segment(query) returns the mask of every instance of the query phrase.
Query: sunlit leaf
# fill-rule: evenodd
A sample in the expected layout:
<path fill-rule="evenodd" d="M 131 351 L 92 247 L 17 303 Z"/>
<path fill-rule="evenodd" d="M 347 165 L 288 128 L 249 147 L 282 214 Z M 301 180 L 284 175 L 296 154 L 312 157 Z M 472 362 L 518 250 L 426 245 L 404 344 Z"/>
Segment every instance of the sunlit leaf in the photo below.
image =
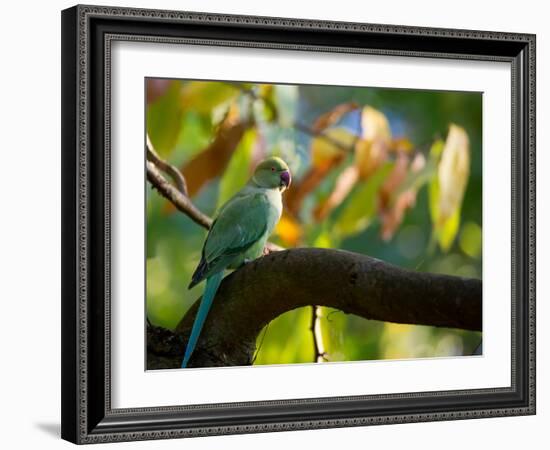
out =
<path fill-rule="evenodd" d="M 234 194 L 246 184 L 250 176 L 251 163 L 254 145 L 256 144 L 257 135 L 256 130 L 252 129 L 245 132 L 230 160 L 228 165 L 220 181 L 218 201 L 218 208 L 229 200 Z"/>
<path fill-rule="evenodd" d="M 456 236 L 459 229 L 460 223 L 460 208 L 455 210 L 452 216 L 447 219 L 444 223 L 442 227 L 438 231 L 437 236 L 439 244 L 442 250 L 446 252 L 450 249 Z"/>
<path fill-rule="evenodd" d="M 387 146 L 385 142 L 377 140 L 378 141 L 373 141 L 360 138 L 355 145 L 355 164 L 359 171 L 359 175 L 363 178 L 368 178 L 387 158 Z"/>
<path fill-rule="evenodd" d="M 376 109 L 369 106 L 365 106 L 362 111 L 361 116 L 361 128 L 362 130 L 361 135 L 363 139 L 372 141 L 379 140 L 385 140 L 389 142 L 391 138 L 391 131 L 388 119 L 384 114 Z"/>
<path fill-rule="evenodd" d="M 317 167 L 323 166 L 346 153 L 342 147 L 351 149 L 357 138 L 350 130 L 342 127 L 338 127 L 327 130 L 323 134 L 312 139 L 311 144 L 311 150 L 312 164 Z"/>
<path fill-rule="evenodd" d="M 455 212 L 451 217 L 441 221 L 440 208 L 440 198 L 439 181 L 437 177 L 434 177 L 430 183 L 429 188 L 429 197 L 430 213 L 434 227 L 433 231 L 435 238 L 441 249 L 445 252 L 449 250 L 455 238 L 459 228 L 460 220 L 460 208 L 457 208 Z"/>
<path fill-rule="evenodd" d="M 449 250 L 458 232 L 460 223 L 460 213 L 464 194 L 468 180 L 470 167 L 469 140 L 465 130 L 457 125 L 451 124 L 447 138 L 443 146 L 440 140 L 432 145 L 431 154 L 435 160 L 440 155 L 437 172 L 437 176 L 432 178 L 429 189 L 429 203 L 434 235 L 440 247 L 444 252 Z"/>
<path fill-rule="evenodd" d="M 335 232 L 341 237 L 352 235 L 361 232 L 369 226 L 373 219 L 377 210 L 377 194 L 379 189 L 393 167 L 393 163 L 387 162 L 380 168 L 367 180 L 357 187 L 350 195 L 342 212 L 335 223 Z"/>
<path fill-rule="evenodd" d="M 470 167 L 469 140 L 467 135 L 463 128 L 453 124 L 451 124 L 442 154 L 438 169 L 439 189 L 439 220 L 444 221 L 452 216 L 456 210 L 460 208 L 468 180 Z"/>
<path fill-rule="evenodd" d="M 361 139 L 356 143 L 355 150 L 355 162 L 359 170 L 360 176 L 364 178 L 368 177 L 373 172 L 386 160 L 388 151 L 391 141 L 391 132 L 388 120 L 383 113 L 369 106 L 363 108 L 361 115 Z"/>
<path fill-rule="evenodd" d="M 147 131 L 152 143 L 159 154 L 164 157 L 168 156 L 175 146 L 180 131 L 183 109 L 179 99 L 180 81 L 172 81 L 169 88 L 165 90 L 164 94 L 156 99 L 156 101 L 150 104 L 147 109 Z"/>

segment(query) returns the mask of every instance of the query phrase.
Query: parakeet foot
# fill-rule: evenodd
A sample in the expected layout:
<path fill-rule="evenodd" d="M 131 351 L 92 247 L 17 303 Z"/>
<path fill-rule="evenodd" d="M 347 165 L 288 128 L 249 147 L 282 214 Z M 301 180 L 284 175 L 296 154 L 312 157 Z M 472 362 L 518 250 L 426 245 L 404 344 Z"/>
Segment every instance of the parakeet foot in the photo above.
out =
<path fill-rule="evenodd" d="M 246 258 L 245 258 L 239 267 L 243 267 L 244 266 L 252 261 L 252 259 Z"/>

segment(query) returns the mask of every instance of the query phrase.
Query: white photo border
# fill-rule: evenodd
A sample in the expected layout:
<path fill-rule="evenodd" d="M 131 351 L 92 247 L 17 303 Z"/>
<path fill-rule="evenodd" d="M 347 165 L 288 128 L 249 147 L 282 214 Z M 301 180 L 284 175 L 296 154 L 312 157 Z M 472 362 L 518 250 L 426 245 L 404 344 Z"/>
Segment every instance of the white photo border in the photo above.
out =
<path fill-rule="evenodd" d="M 419 58 L 188 45 L 177 45 L 113 41 L 111 51 L 112 72 L 111 127 L 112 212 L 111 383 L 112 408 L 125 408 L 324 397 L 446 390 L 509 387 L 511 382 L 511 198 L 507 193 L 511 192 L 511 64 L 503 62 Z M 418 89 L 483 91 L 483 315 L 484 356 L 480 357 L 292 365 L 234 368 L 157 371 L 143 371 L 144 323 L 143 309 L 145 276 L 144 193 L 143 135 L 144 131 L 143 82 L 144 77 L 241 80 L 260 80 L 278 83 L 334 84 Z M 345 384 L 330 381 L 345 378 Z"/>

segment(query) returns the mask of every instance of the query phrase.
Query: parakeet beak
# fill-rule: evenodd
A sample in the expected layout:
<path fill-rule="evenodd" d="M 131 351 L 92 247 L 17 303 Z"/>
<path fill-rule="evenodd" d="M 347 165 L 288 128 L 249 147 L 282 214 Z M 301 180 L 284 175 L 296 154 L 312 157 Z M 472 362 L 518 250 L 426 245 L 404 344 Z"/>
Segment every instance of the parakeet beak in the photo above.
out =
<path fill-rule="evenodd" d="M 289 172 L 289 171 L 284 170 L 280 175 L 280 186 L 281 190 L 287 189 L 290 186 L 291 182 L 291 176 Z"/>

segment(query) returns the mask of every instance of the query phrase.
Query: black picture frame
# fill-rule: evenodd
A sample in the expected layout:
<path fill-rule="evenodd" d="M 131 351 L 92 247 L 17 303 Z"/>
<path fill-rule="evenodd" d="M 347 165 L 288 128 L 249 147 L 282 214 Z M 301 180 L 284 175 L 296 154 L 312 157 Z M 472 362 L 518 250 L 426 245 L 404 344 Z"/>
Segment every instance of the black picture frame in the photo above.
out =
<path fill-rule="evenodd" d="M 524 34 L 258 17 L 78 5 L 62 12 L 62 437 L 77 444 L 89 443 L 352 426 L 535 414 L 535 35 Z M 113 40 L 138 40 L 162 43 L 192 42 L 204 45 L 220 45 L 371 54 L 510 62 L 512 69 L 512 212 L 512 382 L 510 387 L 411 394 L 372 395 L 227 404 L 121 409 L 112 409 L 110 398 L 110 203 L 109 192 L 110 180 L 109 151 L 110 45 Z"/>

